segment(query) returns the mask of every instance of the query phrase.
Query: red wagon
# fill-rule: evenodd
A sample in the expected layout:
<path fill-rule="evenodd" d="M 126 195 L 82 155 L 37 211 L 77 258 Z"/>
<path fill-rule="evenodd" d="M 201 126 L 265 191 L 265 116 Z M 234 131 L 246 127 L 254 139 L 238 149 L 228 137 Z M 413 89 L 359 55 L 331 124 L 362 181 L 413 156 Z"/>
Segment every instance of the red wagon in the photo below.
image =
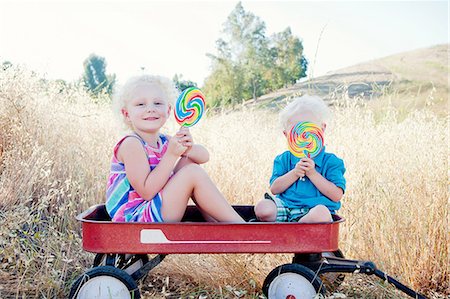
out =
<path fill-rule="evenodd" d="M 212 253 L 294 253 L 292 263 L 278 266 L 268 274 L 263 284 L 263 292 L 270 299 L 314 298 L 318 294 L 325 294 L 326 286 L 331 287 L 338 285 L 343 280 L 342 273 L 359 273 L 373 274 L 391 283 L 396 287 L 414 298 L 425 298 L 379 270 L 369 261 L 346 260 L 338 248 L 339 226 L 344 220 L 335 214 L 333 223 L 306 224 L 302 223 L 284 223 L 250 222 L 239 224 L 205 222 L 200 212 L 193 206 L 188 207 L 181 223 L 127 223 L 111 222 L 104 205 L 96 205 L 76 217 L 82 223 L 83 249 L 90 252 L 97 253 L 92 268 L 84 273 L 73 283 L 69 298 L 91 299 L 96 298 L 141 298 L 137 283 L 145 277 L 149 271 L 158 265 L 167 254 Z M 255 218 L 252 206 L 234 206 L 235 210 L 247 221 Z M 149 261 L 148 254 L 157 254 Z"/>

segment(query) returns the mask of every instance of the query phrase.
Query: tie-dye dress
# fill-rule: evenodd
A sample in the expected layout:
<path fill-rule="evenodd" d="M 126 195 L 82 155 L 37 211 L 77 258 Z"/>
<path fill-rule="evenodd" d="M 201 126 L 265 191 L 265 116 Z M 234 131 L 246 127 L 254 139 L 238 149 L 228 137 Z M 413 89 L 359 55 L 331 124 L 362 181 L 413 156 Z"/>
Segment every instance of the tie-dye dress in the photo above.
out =
<path fill-rule="evenodd" d="M 122 222 L 163 222 L 161 212 L 162 200 L 161 191 L 155 195 L 152 200 L 145 200 L 136 192 L 129 182 L 125 170 L 125 165 L 117 159 L 117 152 L 120 145 L 126 138 L 136 138 L 140 140 L 147 155 L 150 169 L 153 170 L 159 163 L 166 151 L 168 146 L 168 140 L 164 135 L 160 135 L 160 139 L 158 143 L 158 148 L 151 147 L 139 136 L 134 134 L 125 136 L 118 142 L 114 148 L 114 152 L 112 160 L 110 173 L 107 185 L 106 200 L 106 208 L 113 221 Z"/>

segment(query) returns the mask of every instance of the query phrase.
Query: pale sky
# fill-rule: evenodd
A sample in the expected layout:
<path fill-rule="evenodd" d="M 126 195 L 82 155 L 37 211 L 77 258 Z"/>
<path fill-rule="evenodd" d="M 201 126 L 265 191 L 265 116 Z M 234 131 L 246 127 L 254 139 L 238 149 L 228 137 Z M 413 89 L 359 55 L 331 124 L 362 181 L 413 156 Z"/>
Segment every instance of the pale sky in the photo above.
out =
<path fill-rule="evenodd" d="M 0 0 L 0 63 L 7 60 L 15 64 L 24 65 L 50 79 L 78 80 L 82 75 L 84 60 L 92 53 L 105 57 L 107 64 L 107 73 L 115 73 L 120 83 L 130 76 L 141 73 L 141 67 L 145 67 L 146 72 L 172 78 L 175 73 L 183 75 L 183 79 L 191 80 L 201 85 L 210 71 L 211 61 L 205 53 L 216 53 L 215 41 L 221 36 L 224 22 L 239 1 L 106 1 L 10 1 Z M 244 9 L 258 16 L 265 22 L 267 37 L 290 26 L 293 33 L 303 41 L 304 53 L 310 64 L 308 74 L 318 76 L 333 70 L 397 53 L 449 42 L 449 7 L 447 1 L 376 1 L 361 1 L 357 2 L 343 1 L 255 1 L 242 1 Z"/>

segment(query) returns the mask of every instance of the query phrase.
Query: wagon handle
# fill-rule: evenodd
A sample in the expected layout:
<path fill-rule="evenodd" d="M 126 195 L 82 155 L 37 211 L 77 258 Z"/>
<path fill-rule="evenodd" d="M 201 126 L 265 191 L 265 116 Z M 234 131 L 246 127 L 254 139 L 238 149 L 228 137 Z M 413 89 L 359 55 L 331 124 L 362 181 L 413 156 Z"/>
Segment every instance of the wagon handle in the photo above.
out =
<path fill-rule="evenodd" d="M 375 268 L 373 274 L 387 282 L 394 285 L 396 288 L 408 295 L 414 298 L 421 299 L 426 299 L 426 297 L 418 293 L 404 285 L 392 277 L 381 271 Z"/>
<path fill-rule="evenodd" d="M 408 295 L 411 297 L 418 299 L 428 299 L 424 296 L 416 292 L 390 276 L 378 269 L 374 263 L 370 261 L 366 261 L 365 263 L 364 261 L 361 268 L 365 274 L 369 275 L 373 274 L 378 277 L 387 282 L 393 285 L 399 290 Z"/>
<path fill-rule="evenodd" d="M 304 255 L 296 254 L 293 261 L 295 263 L 299 263 L 309 267 L 314 271 L 321 273 L 333 272 L 354 273 L 362 273 L 368 275 L 374 274 L 376 276 L 391 284 L 399 290 L 413 298 L 420 299 L 427 299 L 425 296 L 416 292 L 380 270 L 376 267 L 375 263 L 368 261 L 351 260 L 337 257 L 326 257 L 326 263 L 316 260 L 311 262 L 305 261 L 305 257 L 311 257 L 311 254 Z"/>

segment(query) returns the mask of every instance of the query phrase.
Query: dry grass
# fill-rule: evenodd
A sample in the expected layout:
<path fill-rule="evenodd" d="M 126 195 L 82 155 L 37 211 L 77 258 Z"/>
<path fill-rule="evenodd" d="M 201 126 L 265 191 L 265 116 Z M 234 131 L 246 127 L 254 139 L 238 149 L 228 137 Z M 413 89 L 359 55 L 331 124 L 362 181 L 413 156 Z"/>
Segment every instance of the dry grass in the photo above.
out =
<path fill-rule="evenodd" d="M 0 233 L 0 298 L 63 298 L 72 280 L 89 266 L 94 256 L 81 250 L 80 227 L 73 217 L 89 206 L 103 201 L 112 145 L 121 134 L 120 125 L 114 118 L 107 104 L 95 103 L 78 88 L 62 88 L 55 83 L 43 81 L 28 72 L 12 68 L 0 74 Z M 335 118 L 326 133 L 327 149 L 342 157 L 346 164 L 347 192 L 340 212 L 347 220 L 341 228 L 340 246 L 347 257 L 372 260 L 382 269 L 407 284 L 435 298 L 443 298 L 450 293 L 448 216 L 448 117 L 439 117 L 425 109 L 404 114 L 391 106 L 372 108 L 348 103 L 335 107 Z M 267 189 L 274 156 L 286 148 L 275 113 L 261 110 L 245 110 L 208 117 L 192 130 L 195 140 L 206 145 L 211 154 L 211 160 L 205 167 L 231 203 L 254 204 Z M 273 267 L 291 258 L 287 255 L 179 255 L 168 257 L 143 284 L 143 298 L 154 298 L 150 285 L 158 285 L 161 298 L 170 297 L 170 292 L 186 297 L 231 298 L 235 297 L 258 298 L 260 283 Z M 402 298 L 393 288 L 370 282 L 360 282 L 356 276 L 340 289 L 351 298 Z M 173 123 L 166 128 L 170 134 L 176 130 Z"/>

